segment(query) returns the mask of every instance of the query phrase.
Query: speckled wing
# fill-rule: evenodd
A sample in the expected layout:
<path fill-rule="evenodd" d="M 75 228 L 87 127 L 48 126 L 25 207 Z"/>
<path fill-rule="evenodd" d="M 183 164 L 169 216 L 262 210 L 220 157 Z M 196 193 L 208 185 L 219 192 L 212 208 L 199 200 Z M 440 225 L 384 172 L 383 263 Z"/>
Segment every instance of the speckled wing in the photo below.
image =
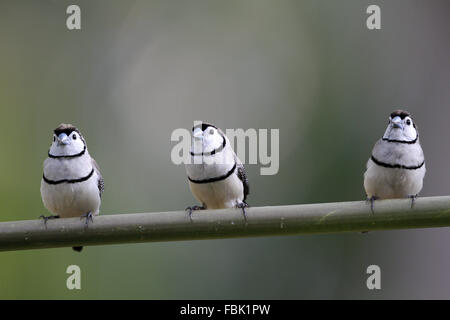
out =
<path fill-rule="evenodd" d="M 243 165 L 236 155 L 235 159 L 236 161 L 237 174 L 238 178 L 242 181 L 244 190 L 244 196 L 243 201 L 245 202 L 246 199 L 248 194 L 249 194 L 249 184 L 247 176 Z"/>
<path fill-rule="evenodd" d="M 98 178 L 98 187 L 100 196 L 101 196 L 104 190 L 104 180 L 102 176 L 98 165 L 94 158 L 91 157 L 91 159 L 92 165 L 94 169 L 97 174 Z"/>

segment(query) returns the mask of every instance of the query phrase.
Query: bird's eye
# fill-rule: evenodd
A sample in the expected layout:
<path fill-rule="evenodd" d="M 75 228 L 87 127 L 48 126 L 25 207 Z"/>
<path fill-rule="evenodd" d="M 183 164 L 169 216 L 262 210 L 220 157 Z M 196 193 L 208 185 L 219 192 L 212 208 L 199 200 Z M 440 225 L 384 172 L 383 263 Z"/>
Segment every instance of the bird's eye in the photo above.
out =
<path fill-rule="evenodd" d="M 57 137 L 53 136 L 53 142 L 57 141 L 56 140 L 56 138 Z"/>
<path fill-rule="evenodd" d="M 73 134 L 72 137 L 73 140 L 76 140 L 76 134 Z"/>
<path fill-rule="evenodd" d="M 212 136 L 214 134 L 214 130 L 212 129 L 211 128 L 209 132 Z"/>
<path fill-rule="evenodd" d="M 406 125 L 411 125 L 411 120 L 409 119 L 407 119 L 406 123 L 408 124 Z"/>

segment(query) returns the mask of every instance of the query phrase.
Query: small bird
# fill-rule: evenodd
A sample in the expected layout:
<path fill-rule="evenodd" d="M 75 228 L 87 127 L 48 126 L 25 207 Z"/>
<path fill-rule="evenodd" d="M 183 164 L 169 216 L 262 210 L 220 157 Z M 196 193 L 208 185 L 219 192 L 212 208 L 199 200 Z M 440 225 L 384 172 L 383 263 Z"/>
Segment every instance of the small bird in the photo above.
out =
<path fill-rule="evenodd" d="M 231 147 L 230 142 L 222 130 L 211 124 L 204 122 L 193 127 L 192 132 L 192 141 L 190 153 L 190 163 L 186 164 L 186 169 L 190 188 L 194 196 L 202 205 L 187 207 L 186 210 L 189 210 L 189 217 L 192 213 L 192 210 L 209 209 L 230 208 L 234 207 L 242 209 L 246 221 L 246 214 L 245 209 L 248 205 L 246 199 L 249 192 L 249 183 L 243 165 Z"/>
<path fill-rule="evenodd" d="M 377 141 L 372 151 L 371 157 L 367 163 L 367 169 L 364 175 L 364 186 L 368 199 L 371 203 L 372 212 L 374 201 L 378 199 L 404 198 L 408 197 L 412 199 L 411 206 L 412 207 L 416 198 L 423 187 L 423 180 L 426 172 L 424 154 L 420 144 L 418 130 L 409 112 L 401 110 L 397 110 L 391 113 L 386 131 L 381 139 Z"/>
<path fill-rule="evenodd" d="M 42 216 L 46 224 L 48 219 L 58 218 L 79 217 L 86 217 L 85 223 L 88 225 L 89 220 L 93 221 L 93 216 L 98 215 L 101 203 L 101 196 L 104 190 L 104 182 L 97 163 L 89 154 L 85 140 L 78 129 L 74 126 L 70 124 L 60 124 L 53 132 L 52 143 L 48 153 L 48 158 L 44 161 L 43 170 L 43 175 L 40 188 L 42 200 L 46 208 L 54 214 L 48 217 Z M 81 251 L 83 247 L 72 247 L 76 251 Z"/>

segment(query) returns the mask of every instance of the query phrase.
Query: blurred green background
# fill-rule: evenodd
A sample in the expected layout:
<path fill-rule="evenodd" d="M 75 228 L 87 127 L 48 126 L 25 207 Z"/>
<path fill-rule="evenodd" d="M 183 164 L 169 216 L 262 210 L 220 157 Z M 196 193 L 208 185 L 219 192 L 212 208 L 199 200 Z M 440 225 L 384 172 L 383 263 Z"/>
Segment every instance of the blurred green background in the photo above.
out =
<path fill-rule="evenodd" d="M 41 201 L 39 188 L 42 170 L 54 128 L 63 121 L 77 125 L 85 136 L 90 152 L 100 164 L 106 185 L 100 214 L 112 214 L 179 210 L 195 203 L 187 184 L 184 166 L 176 166 L 170 161 L 171 133 L 176 128 L 191 128 L 194 120 L 208 120 L 223 128 L 280 128 L 280 171 L 274 176 L 260 176 L 258 165 L 246 165 L 251 185 L 250 205 L 256 206 L 358 200 L 365 199 L 362 177 L 373 144 L 383 134 L 389 113 L 400 106 L 410 111 L 418 124 L 428 168 L 422 196 L 450 194 L 449 146 L 450 92 L 450 3 L 446 1 L 349 1 L 286 0 L 172 1 L 9 1 L 0 1 L 0 221 L 34 219 L 47 212 Z M 450 298 L 449 230 L 436 229 L 345 234 L 139 244 L 89 247 L 79 254 L 67 248 L 0 253 L 0 298 L 36 299 L 112 299 L 283 298 Z M 369 291 L 366 287 L 366 268 L 373 263 L 382 267 L 382 291 Z M 66 289 L 66 267 L 72 263 L 82 267 L 82 291 Z M 70 3 L 81 6 L 82 31 L 66 30 L 66 8 Z M 366 28 L 366 7 L 371 4 L 380 4 L 382 29 L 372 32 Z"/>

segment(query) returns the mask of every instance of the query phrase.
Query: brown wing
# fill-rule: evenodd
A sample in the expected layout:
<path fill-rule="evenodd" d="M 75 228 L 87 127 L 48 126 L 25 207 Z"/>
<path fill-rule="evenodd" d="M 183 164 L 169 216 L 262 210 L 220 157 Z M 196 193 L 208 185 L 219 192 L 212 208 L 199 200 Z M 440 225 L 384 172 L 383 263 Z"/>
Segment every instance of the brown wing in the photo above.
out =
<path fill-rule="evenodd" d="M 92 165 L 94 169 L 98 176 L 98 186 L 100 197 L 104 191 L 104 180 L 102 176 L 98 165 L 94 158 L 91 157 L 91 159 Z"/>

